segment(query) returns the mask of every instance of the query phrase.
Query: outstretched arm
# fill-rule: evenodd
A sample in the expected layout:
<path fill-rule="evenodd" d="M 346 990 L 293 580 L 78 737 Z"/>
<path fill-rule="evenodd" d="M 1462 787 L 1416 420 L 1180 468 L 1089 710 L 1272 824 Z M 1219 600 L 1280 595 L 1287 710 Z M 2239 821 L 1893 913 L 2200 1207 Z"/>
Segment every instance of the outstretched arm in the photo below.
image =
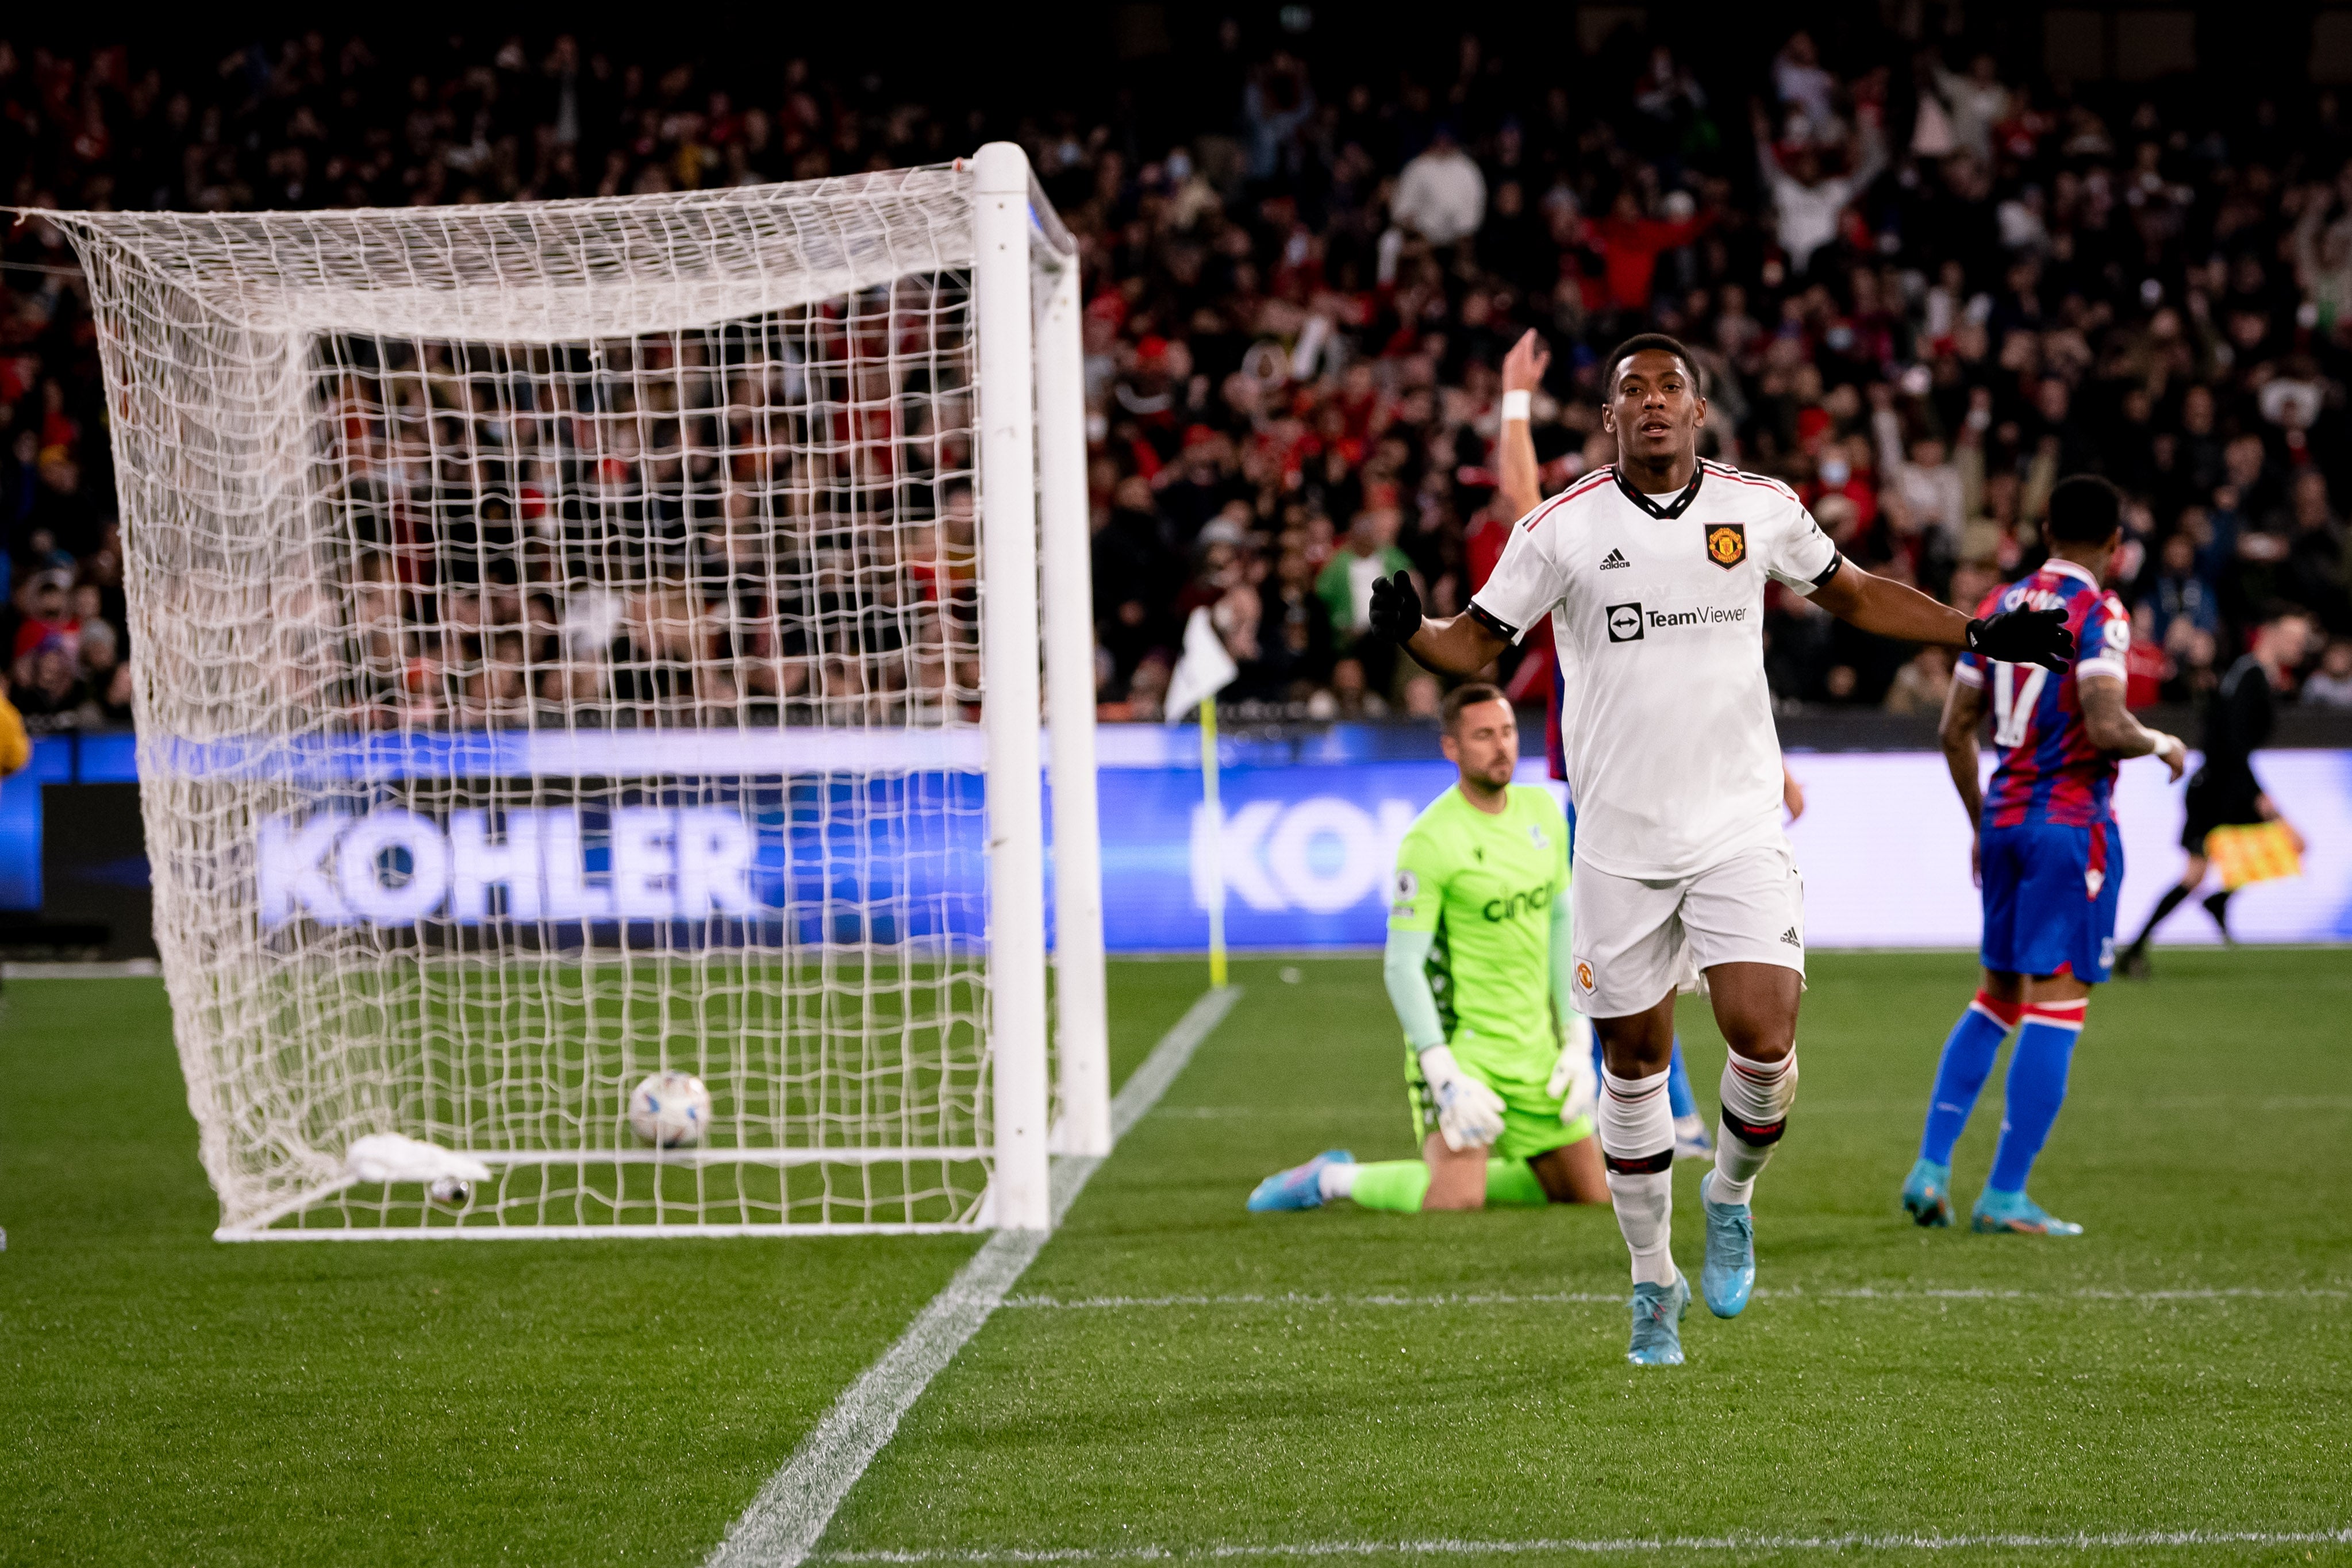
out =
<path fill-rule="evenodd" d="M 1863 630 L 1898 640 L 1958 648 L 1967 647 L 1969 617 L 1914 588 L 1865 572 L 1848 559 L 1843 559 L 1837 571 L 1811 595 L 1816 605 Z"/>
<path fill-rule="evenodd" d="M 1514 643 L 1534 619 L 1555 607 L 1562 587 L 1559 572 L 1530 529 L 1513 527 L 1498 561 L 1464 614 L 1450 618 L 1424 621 L 1420 595 L 1409 574 L 1402 572 L 1372 584 L 1370 621 L 1372 630 L 1402 647 L 1427 669 L 1464 677 L 1475 676 Z"/>
<path fill-rule="evenodd" d="M 1445 619 L 1423 621 L 1418 631 L 1402 645 L 1416 661 L 1431 670 L 1465 678 L 1473 677 L 1496 660 L 1511 643 L 1467 613 Z"/>
<path fill-rule="evenodd" d="M 1974 620 L 1909 586 L 1873 575 L 1842 556 L 1834 572 L 1811 595 L 1814 604 L 1864 631 L 1899 640 L 1969 650 L 1992 660 L 2040 664 L 2053 670 L 2063 669 L 2075 655 L 2063 610 L 2015 609 Z"/>
<path fill-rule="evenodd" d="M 1466 678 L 1474 676 L 1501 655 L 1512 640 L 1475 609 L 1455 616 L 1432 620 L 1423 618 L 1421 598 L 1408 573 L 1399 572 L 1391 578 L 1374 583 L 1370 617 L 1372 631 L 1398 643 L 1426 669 Z"/>

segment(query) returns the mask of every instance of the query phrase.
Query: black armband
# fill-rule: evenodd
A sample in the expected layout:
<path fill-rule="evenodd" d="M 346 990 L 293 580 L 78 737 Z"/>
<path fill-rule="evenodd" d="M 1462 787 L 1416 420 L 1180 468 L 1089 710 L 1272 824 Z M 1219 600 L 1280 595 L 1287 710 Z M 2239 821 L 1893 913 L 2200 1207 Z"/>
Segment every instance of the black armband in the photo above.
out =
<path fill-rule="evenodd" d="M 1502 621 L 1474 601 L 1468 607 L 1467 615 L 1476 624 L 1507 643 L 1516 644 L 1519 636 L 1518 629 Z"/>

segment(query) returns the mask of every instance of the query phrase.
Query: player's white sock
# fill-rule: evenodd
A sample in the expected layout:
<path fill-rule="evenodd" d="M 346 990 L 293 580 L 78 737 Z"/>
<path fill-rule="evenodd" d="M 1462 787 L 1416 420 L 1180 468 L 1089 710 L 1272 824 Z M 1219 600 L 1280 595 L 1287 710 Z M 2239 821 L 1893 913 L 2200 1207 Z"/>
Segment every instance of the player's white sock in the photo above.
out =
<path fill-rule="evenodd" d="M 1324 1202 L 1351 1198 L 1357 1176 L 1361 1167 L 1352 1161 L 1340 1161 L 1325 1165 L 1318 1173 L 1318 1193 Z"/>
<path fill-rule="evenodd" d="M 1769 1160 L 1782 1133 L 1799 1079 L 1794 1049 L 1778 1062 L 1766 1063 L 1730 1053 L 1719 1087 L 1721 1117 L 1713 1182 L 1706 1195 L 1716 1203 L 1746 1205 L 1750 1202 L 1753 1183 Z"/>
<path fill-rule="evenodd" d="M 1647 1078 L 1622 1078 L 1605 1070 L 1597 1121 L 1614 1213 L 1631 1252 L 1633 1282 L 1670 1285 L 1677 1276 L 1670 1250 L 1670 1216 L 1675 1133 L 1668 1092 L 1668 1074 L 1663 1069 Z"/>

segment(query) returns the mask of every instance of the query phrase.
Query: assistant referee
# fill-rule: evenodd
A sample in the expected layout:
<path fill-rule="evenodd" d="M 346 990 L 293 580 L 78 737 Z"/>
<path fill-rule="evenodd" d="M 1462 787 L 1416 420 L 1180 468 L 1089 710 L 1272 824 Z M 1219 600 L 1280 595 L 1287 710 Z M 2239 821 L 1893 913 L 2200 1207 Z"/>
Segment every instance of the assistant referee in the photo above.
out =
<path fill-rule="evenodd" d="M 2150 972 L 2147 951 L 2156 929 L 2202 884 L 2209 871 L 2206 837 L 2214 827 L 2273 821 L 2280 817 L 2252 768 L 2251 754 L 2268 741 L 2274 721 L 2273 692 L 2305 657 L 2315 628 L 2310 615 L 2299 607 L 2273 609 L 2256 632 L 2252 650 L 2230 668 L 2206 710 L 2201 764 L 2187 784 L 2182 846 L 2189 857 L 2180 881 L 2167 890 L 2117 965 L 2127 977 L 2146 979 Z M 2226 910 L 2233 892 L 2224 888 L 2201 900 L 2226 941 L 2231 939 Z"/>

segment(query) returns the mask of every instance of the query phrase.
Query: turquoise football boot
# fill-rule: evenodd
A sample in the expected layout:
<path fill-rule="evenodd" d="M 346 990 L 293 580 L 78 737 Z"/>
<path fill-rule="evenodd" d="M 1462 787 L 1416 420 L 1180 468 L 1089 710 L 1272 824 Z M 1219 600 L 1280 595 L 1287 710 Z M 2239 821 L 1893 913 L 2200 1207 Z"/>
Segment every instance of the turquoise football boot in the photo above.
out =
<path fill-rule="evenodd" d="M 2005 1192 L 1987 1188 L 1972 1209 L 1971 1228 L 1978 1233 L 2071 1237 L 2083 1235 L 2084 1226 L 2052 1216 L 2021 1191 Z"/>
<path fill-rule="evenodd" d="M 1950 1167 L 1922 1158 L 1916 1161 L 1902 1189 L 1901 1201 L 1903 1208 L 1920 1227 L 1947 1228 L 1954 1223 L 1954 1213 L 1950 1198 Z"/>
<path fill-rule="evenodd" d="M 1672 1286 L 1636 1283 L 1632 1299 L 1632 1335 L 1627 1358 L 1632 1364 L 1642 1366 L 1671 1366 L 1683 1364 L 1684 1358 L 1679 1337 L 1679 1323 L 1686 1313 L 1691 1298 L 1687 1279 L 1678 1275 Z"/>
<path fill-rule="evenodd" d="M 1710 1312 L 1721 1319 L 1737 1317 L 1748 1303 L 1755 1279 L 1752 1215 L 1748 1205 L 1715 1203 L 1708 1195 L 1715 1173 L 1711 1171 L 1702 1179 L 1701 1194 L 1706 1221 L 1706 1247 L 1702 1273 L 1702 1293 Z"/>
<path fill-rule="evenodd" d="M 1328 1165 L 1355 1163 L 1351 1152 L 1333 1149 L 1307 1162 L 1262 1180 L 1247 1200 L 1247 1211 L 1255 1213 L 1313 1209 L 1323 1205 L 1318 1179 L 1322 1171 Z"/>

